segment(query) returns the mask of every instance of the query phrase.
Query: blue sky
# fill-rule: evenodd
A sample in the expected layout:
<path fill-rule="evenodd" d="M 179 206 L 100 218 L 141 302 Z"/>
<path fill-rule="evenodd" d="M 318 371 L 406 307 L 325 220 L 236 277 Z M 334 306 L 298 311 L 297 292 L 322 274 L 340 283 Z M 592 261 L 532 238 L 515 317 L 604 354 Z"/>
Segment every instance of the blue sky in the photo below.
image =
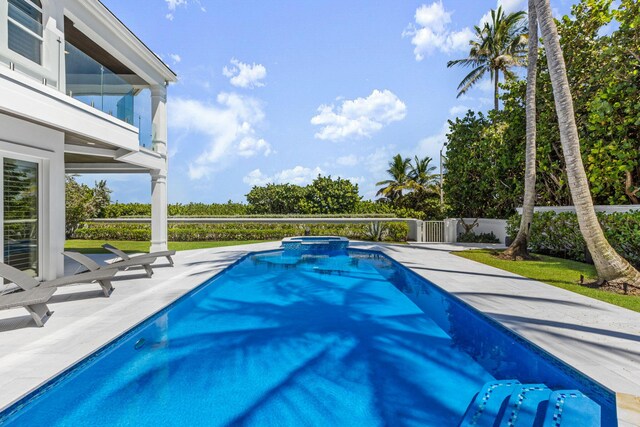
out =
<path fill-rule="evenodd" d="M 465 56 L 470 32 L 488 10 L 496 7 L 496 1 L 442 0 L 437 2 L 348 0 L 333 1 L 267 0 L 220 1 L 206 0 L 102 0 L 108 7 L 179 74 L 180 81 L 169 89 L 169 197 L 170 203 L 243 201 L 252 185 L 272 182 L 309 183 L 318 173 L 352 179 L 359 184 L 361 196 L 372 198 L 376 191 L 375 182 L 385 179 L 386 164 L 394 154 L 431 156 L 437 166 L 448 119 L 465 113 L 466 109 L 487 110 L 491 105 L 491 86 L 488 79 L 462 98 L 456 99 L 456 88 L 466 69 L 446 69 L 446 61 Z M 149 202 L 149 176 L 107 176 L 113 200 Z M 508 11 L 526 7 L 526 0 L 501 0 Z M 570 5 L 567 0 L 551 1 L 557 13 L 567 13 Z M 88 183 L 99 177 L 87 176 L 81 179 Z"/>

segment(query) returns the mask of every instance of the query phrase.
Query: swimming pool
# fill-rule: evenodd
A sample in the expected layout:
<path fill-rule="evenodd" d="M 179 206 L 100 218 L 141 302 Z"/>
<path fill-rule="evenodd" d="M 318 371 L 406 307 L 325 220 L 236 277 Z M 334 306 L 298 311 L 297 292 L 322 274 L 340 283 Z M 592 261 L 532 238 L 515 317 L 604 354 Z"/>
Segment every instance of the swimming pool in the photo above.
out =
<path fill-rule="evenodd" d="M 613 394 L 519 338 L 380 253 L 351 250 L 345 256 L 287 256 L 279 251 L 250 255 L 1 414 L 0 421 L 8 425 L 192 425 L 412 425 L 457 426 L 468 405 L 483 384 L 494 379 L 517 379 L 524 383 L 544 383 L 553 388 L 579 389 L 601 405 L 604 426 L 615 425 L 615 410 Z"/>

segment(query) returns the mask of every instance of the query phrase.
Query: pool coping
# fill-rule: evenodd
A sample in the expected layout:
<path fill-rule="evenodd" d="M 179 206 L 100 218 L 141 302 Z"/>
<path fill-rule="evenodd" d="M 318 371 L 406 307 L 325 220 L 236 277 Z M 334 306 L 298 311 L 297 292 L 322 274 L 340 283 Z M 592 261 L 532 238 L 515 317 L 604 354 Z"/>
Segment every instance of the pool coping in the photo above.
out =
<path fill-rule="evenodd" d="M 56 313 L 44 328 L 30 328 L 0 333 L 0 349 L 7 348 L 9 353 L 0 357 L 0 404 L 0 411 L 4 411 L 62 373 L 141 323 L 156 315 L 251 253 L 278 249 L 279 242 L 266 243 L 202 250 L 178 252 L 175 269 L 157 269 L 159 279 L 130 279 L 116 284 L 117 290 L 111 299 L 93 298 L 78 301 L 73 299 L 77 289 L 96 289 L 89 284 L 60 290 L 61 298 L 53 310 L 61 312 L 56 321 Z M 449 245 L 396 245 L 353 242 L 355 249 L 377 250 L 480 312 L 616 393 L 619 425 L 625 427 L 640 424 L 640 392 L 621 381 L 634 382 L 640 390 L 640 371 L 635 347 L 630 351 L 627 363 L 631 368 L 626 378 L 620 376 L 620 369 L 616 371 L 597 360 L 596 365 L 583 358 L 571 358 L 571 347 L 550 328 L 527 328 L 526 322 L 509 322 L 507 317 L 495 317 L 495 293 L 511 299 L 514 282 L 523 293 L 547 291 L 547 299 L 553 302 L 578 301 L 595 310 L 603 310 L 615 316 L 621 314 L 630 318 L 635 332 L 640 322 L 640 314 L 531 280 L 450 254 L 450 250 L 464 249 Z M 103 328 L 98 336 L 90 336 L 69 354 L 59 355 L 60 348 L 74 341 L 75 332 L 82 333 L 88 324 L 92 329 L 106 317 L 133 307 L 142 300 L 142 295 L 151 298 L 153 303 L 136 313 L 128 313 L 115 331 Z M 91 317 L 91 323 L 80 318 L 67 323 L 72 306 L 84 308 L 84 304 L 100 306 L 99 314 Z M 50 355 L 52 365 L 36 372 L 24 369 L 24 365 Z M 22 333 L 35 338 L 36 345 L 21 344 L 13 356 L 11 342 L 14 337 L 19 343 Z M 524 304 L 521 309 L 535 321 L 536 304 Z M 596 328 L 602 326 L 586 313 L 581 325 Z M 484 292 L 478 292 L 478 277 L 492 277 L 480 281 Z M 624 337 L 605 337 L 610 341 L 625 341 Z M 596 340 L 591 347 L 596 350 L 604 343 Z M 1 318 L 16 316 L 16 312 L 12 310 L 3 312 L 9 315 Z M 619 331 L 613 325 L 607 332 L 614 335 Z M 469 276 L 476 276 L 475 283 L 468 280 Z M 157 290 L 162 298 L 153 298 Z M 225 260 L 216 265 L 218 258 Z M 59 339 L 48 339 L 53 335 Z"/>
<path fill-rule="evenodd" d="M 495 307 L 485 306 L 482 299 L 476 300 L 470 299 L 467 294 L 452 286 L 450 282 L 453 271 L 447 271 L 446 281 L 432 273 L 426 273 L 415 266 L 407 265 L 408 262 L 414 262 L 402 248 L 385 245 L 381 252 L 420 276 L 424 278 L 499 324 L 503 326 L 516 335 L 528 341 L 614 393 L 616 397 L 616 407 L 619 426 L 624 427 L 640 426 L 640 364 L 640 357 L 636 357 L 636 362 L 627 364 L 637 369 L 629 373 L 633 379 L 624 378 L 630 382 L 634 383 L 634 390 L 629 390 L 627 386 L 620 387 L 615 380 L 619 373 L 611 371 L 609 367 L 599 363 L 593 367 L 609 370 L 610 376 L 594 371 L 591 366 L 573 363 L 567 359 L 567 344 L 561 341 L 541 342 L 538 338 L 522 330 L 513 329 L 514 326 L 491 314 Z M 543 289 L 556 296 L 561 303 L 564 298 L 571 300 L 585 302 L 587 306 L 600 308 L 605 307 L 613 312 L 623 314 L 636 319 L 635 324 L 636 330 L 640 331 L 637 326 L 640 319 L 640 313 L 597 300 L 527 278 L 468 259 L 470 270 L 456 272 L 462 275 L 473 274 L 473 270 L 480 275 L 485 274 L 518 281 L 520 286 L 525 283 Z M 462 258 L 450 253 L 450 251 L 469 249 L 469 247 L 455 249 L 455 245 L 433 245 L 421 245 L 423 249 L 436 253 L 443 251 L 449 252 L 449 257 Z M 636 347 L 640 356 L 640 335 L 636 335 L 637 342 Z M 442 264 L 438 264 L 438 268 L 432 270 L 442 270 Z M 609 330 L 612 335 L 617 334 L 617 330 Z"/>

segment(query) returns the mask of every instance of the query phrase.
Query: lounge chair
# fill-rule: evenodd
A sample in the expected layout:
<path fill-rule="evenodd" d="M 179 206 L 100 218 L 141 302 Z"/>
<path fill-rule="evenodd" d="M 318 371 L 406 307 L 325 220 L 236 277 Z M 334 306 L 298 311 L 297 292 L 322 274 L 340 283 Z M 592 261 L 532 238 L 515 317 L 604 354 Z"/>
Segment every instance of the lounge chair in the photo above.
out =
<path fill-rule="evenodd" d="M 135 257 L 128 260 L 122 260 L 101 265 L 87 256 L 78 252 L 72 252 L 63 252 L 63 255 L 79 263 L 92 272 L 105 271 L 113 271 L 124 270 L 133 267 L 142 267 L 146 270 L 147 277 L 151 277 L 153 275 L 153 271 L 151 265 L 156 259 L 158 257 L 146 257 L 139 260 Z"/>
<path fill-rule="evenodd" d="M 105 296 L 109 297 L 113 290 L 113 287 L 110 279 L 115 275 L 116 271 L 110 270 L 105 270 L 97 272 L 93 271 L 66 276 L 55 279 L 40 282 L 22 271 L 4 263 L 0 263 L 0 277 L 6 279 L 25 291 L 33 289 L 37 287 L 42 288 L 56 288 L 64 286 L 96 282 L 101 286 Z"/>
<path fill-rule="evenodd" d="M 119 257 L 123 260 L 142 259 L 151 257 L 156 258 L 166 257 L 170 265 L 173 266 L 174 262 L 172 258 L 177 252 L 174 250 L 160 251 L 130 256 L 123 251 L 107 243 L 102 245 L 103 248 L 111 252 Z"/>
<path fill-rule="evenodd" d="M 9 309 L 19 307 L 24 307 L 31 315 L 37 326 L 41 328 L 52 314 L 46 304 L 46 303 L 57 290 L 53 288 L 38 288 L 30 290 L 17 292 L 10 294 L 0 295 L 0 310 Z"/>

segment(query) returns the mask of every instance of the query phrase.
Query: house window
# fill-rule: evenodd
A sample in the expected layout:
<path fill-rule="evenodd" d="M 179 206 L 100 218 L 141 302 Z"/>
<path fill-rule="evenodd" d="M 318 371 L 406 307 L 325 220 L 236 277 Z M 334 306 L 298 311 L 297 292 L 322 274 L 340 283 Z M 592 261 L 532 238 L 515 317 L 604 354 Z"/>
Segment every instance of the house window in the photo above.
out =
<path fill-rule="evenodd" d="M 8 47 L 15 52 L 27 58 L 36 63 L 41 64 L 43 36 L 43 27 L 42 23 L 43 19 L 42 6 L 40 0 L 8 0 Z"/>
<path fill-rule="evenodd" d="M 38 163 L 8 158 L 3 158 L 3 215 L 4 263 L 22 270 L 35 277 L 39 275 L 39 196 Z"/>

